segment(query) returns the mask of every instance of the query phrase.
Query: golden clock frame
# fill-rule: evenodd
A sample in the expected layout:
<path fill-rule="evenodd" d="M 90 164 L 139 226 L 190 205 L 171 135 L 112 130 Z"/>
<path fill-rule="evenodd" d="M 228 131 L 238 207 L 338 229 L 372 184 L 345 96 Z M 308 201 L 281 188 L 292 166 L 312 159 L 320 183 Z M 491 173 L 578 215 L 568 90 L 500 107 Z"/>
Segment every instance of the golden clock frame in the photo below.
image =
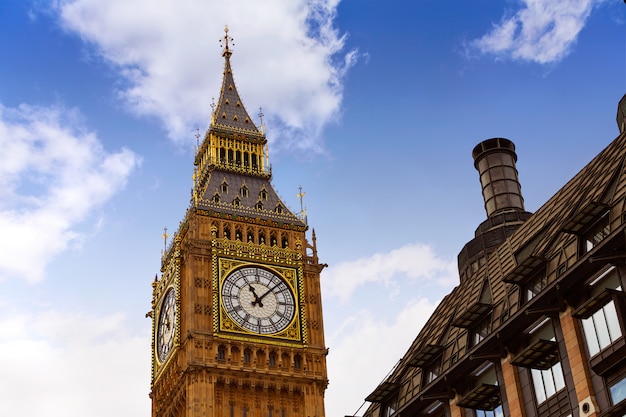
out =
<path fill-rule="evenodd" d="M 153 283 L 152 318 L 152 385 L 157 381 L 162 371 L 175 355 L 180 346 L 181 305 L 180 254 L 176 246 L 163 261 L 162 275 L 161 279 Z M 158 323 L 165 296 L 170 289 L 173 289 L 175 293 L 175 307 L 176 317 L 173 342 L 172 347 L 167 357 L 164 361 L 160 361 L 157 349 Z"/>
<path fill-rule="evenodd" d="M 270 340 L 275 344 L 287 344 L 291 346 L 295 343 L 300 344 L 306 344 L 306 337 L 305 326 L 306 322 L 303 302 L 304 298 L 303 287 L 303 270 L 302 265 L 285 265 L 255 262 L 254 260 L 229 256 L 214 255 L 213 264 L 213 289 L 213 322 L 214 332 L 228 339 L 254 341 L 261 339 Z M 284 280 L 294 294 L 295 312 L 293 319 L 287 328 L 277 333 L 271 334 L 258 334 L 245 329 L 230 319 L 223 304 L 221 293 L 223 283 L 228 275 L 235 270 L 242 267 L 256 267 L 265 268 L 276 274 Z"/>

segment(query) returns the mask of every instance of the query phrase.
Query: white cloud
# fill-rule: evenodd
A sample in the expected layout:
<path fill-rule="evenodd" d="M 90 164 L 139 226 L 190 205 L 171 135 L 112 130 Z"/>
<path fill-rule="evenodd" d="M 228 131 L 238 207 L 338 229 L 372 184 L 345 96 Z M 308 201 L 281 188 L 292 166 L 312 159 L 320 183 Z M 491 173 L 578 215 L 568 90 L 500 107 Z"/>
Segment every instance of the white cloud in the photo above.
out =
<path fill-rule="evenodd" d="M 218 40 L 223 37 L 224 24 L 228 24 L 235 43 L 232 64 L 239 91 L 251 116 L 255 119 L 261 105 L 271 134 L 270 140 L 280 136 L 279 145 L 315 149 L 321 149 L 320 136 L 325 125 L 336 120 L 340 112 L 343 88 L 342 78 L 355 59 L 354 51 L 342 53 L 345 37 L 333 26 L 338 0 L 234 0 L 222 3 L 199 0 L 59 0 L 57 9 L 63 26 L 95 46 L 97 52 L 119 70 L 126 83 L 119 93 L 132 111 L 141 115 L 155 116 L 161 120 L 172 139 L 190 141 L 196 126 L 203 128 L 209 123 L 212 98 L 219 95 L 223 65 Z"/>
<path fill-rule="evenodd" d="M 325 287 L 328 291 L 328 295 L 339 297 L 344 300 L 348 299 L 358 287 L 368 283 L 380 283 L 391 286 L 394 276 L 401 274 L 413 280 L 429 280 L 439 284 L 448 286 L 458 281 L 458 275 L 455 261 L 439 257 L 430 246 L 418 243 L 407 245 L 386 253 L 381 253 L 351 261 L 344 262 L 336 266 L 329 267 L 324 273 Z"/>
<path fill-rule="evenodd" d="M 373 310 L 361 310 L 344 321 L 337 331 L 328 337 L 329 354 L 327 358 L 330 384 L 326 399 L 326 407 L 327 415 L 352 415 L 363 402 L 365 397 L 374 390 L 376 386 L 402 357 L 434 309 L 436 305 L 425 299 L 409 301 L 390 321 L 386 321 Z M 358 415 L 362 415 L 365 406 Z"/>
<path fill-rule="evenodd" d="M 52 258 L 80 237 L 74 227 L 92 211 L 106 202 L 116 192 L 124 186 L 131 171 L 138 163 L 138 158 L 129 150 L 123 149 L 115 153 L 106 153 L 93 133 L 84 131 L 77 112 L 59 107 L 49 108 L 22 105 L 17 108 L 7 108 L 0 105 L 0 147 L 3 151 L 3 162 L 0 166 L 0 228 L 4 237 L 0 242 L 0 281 L 9 277 L 23 278 L 30 282 L 43 280 L 45 266 Z"/>
<path fill-rule="evenodd" d="M 564 0 L 560 1 L 546 0 L 522 0 L 523 7 L 513 15 L 505 17 L 487 34 L 473 42 L 473 46 L 483 53 L 542 64 L 548 64 L 556 62 L 567 56 L 590 15 L 593 8 L 605 1 L 603 0 Z"/>
<path fill-rule="evenodd" d="M 150 416 L 149 386 L 150 364 L 145 352 L 149 344 L 149 335 L 132 335 L 125 327 L 125 318 L 118 314 L 102 317 L 91 316 L 80 312 L 72 313 L 53 311 L 45 311 L 37 314 L 4 314 L 0 319 L 0 328 L 9 330 L 0 334 L 0 416 L 18 415 L 22 417 L 32 417 L 44 415 L 52 417 L 79 416 L 102 417 L 116 415 Z"/>
<path fill-rule="evenodd" d="M 325 317 L 330 318 L 326 324 L 327 344 L 330 350 L 327 361 L 330 384 L 326 394 L 326 415 L 353 415 L 365 398 L 387 374 L 404 354 L 445 293 L 459 282 L 455 261 L 442 258 L 427 244 L 413 243 L 388 252 L 345 262 L 325 270 L 322 275 L 322 287 Z"/>

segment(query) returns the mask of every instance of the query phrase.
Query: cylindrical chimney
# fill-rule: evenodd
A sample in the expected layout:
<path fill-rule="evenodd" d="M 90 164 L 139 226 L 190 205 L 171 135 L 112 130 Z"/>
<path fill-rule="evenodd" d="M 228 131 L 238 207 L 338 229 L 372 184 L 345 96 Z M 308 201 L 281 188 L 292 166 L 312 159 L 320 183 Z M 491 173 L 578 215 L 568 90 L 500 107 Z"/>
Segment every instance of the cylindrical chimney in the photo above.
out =
<path fill-rule="evenodd" d="M 516 166 L 517 156 L 515 152 L 515 146 L 513 142 L 504 138 L 492 138 L 479 143 L 473 150 L 474 166 L 479 172 L 486 212 L 488 217 L 504 211 L 515 210 L 524 211 L 523 199 Z"/>

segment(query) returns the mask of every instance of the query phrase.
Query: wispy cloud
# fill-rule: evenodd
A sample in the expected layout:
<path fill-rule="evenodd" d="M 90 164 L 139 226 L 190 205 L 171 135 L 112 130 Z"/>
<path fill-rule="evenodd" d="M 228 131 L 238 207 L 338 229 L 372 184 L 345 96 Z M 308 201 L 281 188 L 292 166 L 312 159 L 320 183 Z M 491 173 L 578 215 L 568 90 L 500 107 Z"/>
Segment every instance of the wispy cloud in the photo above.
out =
<path fill-rule="evenodd" d="M 522 6 L 518 11 L 506 16 L 484 36 L 472 42 L 471 46 L 484 54 L 491 54 L 504 58 L 546 64 L 556 63 L 568 55 L 585 25 L 594 7 L 604 2 L 604 0 L 564 0 L 560 1 L 546 0 L 521 0 Z"/>
<path fill-rule="evenodd" d="M 4 160 L 0 167 L 0 228 L 4 237 L 0 242 L 0 281 L 9 277 L 21 278 L 33 283 L 43 279 L 45 267 L 53 256 L 66 249 L 70 243 L 80 238 L 74 227 L 82 221 L 94 210 L 110 199 L 125 183 L 132 170 L 139 162 L 138 156 L 126 148 L 114 153 L 105 152 L 95 134 L 83 128 L 79 113 L 73 110 L 57 107 L 48 108 L 22 105 L 17 108 L 8 108 L 0 105 L 0 146 Z"/>
<path fill-rule="evenodd" d="M 218 42 L 223 35 L 224 24 L 228 24 L 235 39 L 233 67 L 240 94 L 251 116 L 255 117 L 262 105 L 266 123 L 271 125 L 272 139 L 279 135 L 279 145 L 320 150 L 324 126 L 337 120 L 341 112 L 344 74 L 355 61 L 355 51 L 343 52 L 345 37 L 334 25 L 338 0 L 274 0 L 270 1 L 236 0 L 222 3 L 193 0 L 153 0 L 147 8 L 144 0 L 60 0 L 56 9 L 65 28 L 92 44 L 105 61 L 114 64 L 125 83 L 120 90 L 120 96 L 132 111 L 140 115 L 154 116 L 161 120 L 173 141 L 193 140 L 192 132 L 196 126 L 205 127 L 210 119 L 212 97 L 219 95 L 223 63 Z"/>
<path fill-rule="evenodd" d="M 414 281 L 423 280 L 446 286 L 458 281 L 458 275 L 455 261 L 451 259 L 445 259 L 438 256 L 430 246 L 424 244 L 416 243 L 403 246 L 386 253 L 380 253 L 354 260 L 344 262 L 336 266 L 331 266 L 324 274 L 325 287 L 328 291 L 328 295 L 338 297 L 344 300 L 348 299 L 357 288 L 369 283 L 375 283 L 391 285 L 393 278 L 400 275 Z"/>

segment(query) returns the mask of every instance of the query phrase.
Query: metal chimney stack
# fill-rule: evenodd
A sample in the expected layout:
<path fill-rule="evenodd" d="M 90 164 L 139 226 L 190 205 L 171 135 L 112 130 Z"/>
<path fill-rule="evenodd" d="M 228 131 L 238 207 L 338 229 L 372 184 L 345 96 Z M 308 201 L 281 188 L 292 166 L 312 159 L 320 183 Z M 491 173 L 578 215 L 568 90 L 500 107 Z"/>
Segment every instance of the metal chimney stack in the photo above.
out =
<path fill-rule="evenodd" d="M 475 167 L 479 172 L 487 219 L 480 224 L 476 230 L 474 238 L 465 245 L 458 256 L 458 265 L 461 282 L 471 276 L 487 263 L 488 256 L 523 224 L 533 214 L 525 211 L 516 166 L 517 157 L 514 143 L 508 139 L 500 138 L 492 138 L 479 143 L 472 151 Z"/>
<path fill-rule="evenodd" d="M 515 152 L 515 146 L 513 142 L 504 138 L 492 138 L 479 143 L 473 150 L 474 166 L 479 172 L 486 213 L 489 218 L 495 215 L 506 211 L 515 210 L 524 211 L 523 199 L 516 166 L 517 156 Z"/>

